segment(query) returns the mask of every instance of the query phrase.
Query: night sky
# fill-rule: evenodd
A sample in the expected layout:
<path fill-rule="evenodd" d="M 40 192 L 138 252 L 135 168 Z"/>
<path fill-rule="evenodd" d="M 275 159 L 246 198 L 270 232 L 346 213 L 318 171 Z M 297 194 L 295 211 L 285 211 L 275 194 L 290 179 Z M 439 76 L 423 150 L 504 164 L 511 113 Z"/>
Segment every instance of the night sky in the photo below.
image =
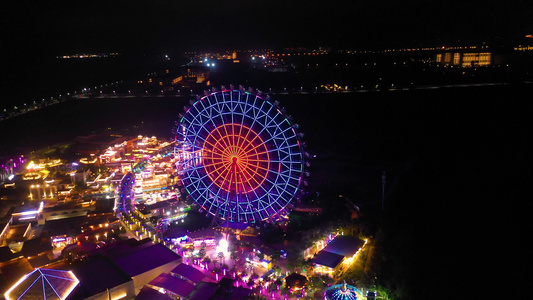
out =
<path fill-rule="evenodd" d="M 177 1 L 160 0 L 150 1 L 12 1 L 1 9 L 1 35 L 6 52 L 18 51 L 24 54 L 47 53 L 58 54 L 97 51 L 162 51 L 228 48 L 327 46 L 362 49 L 376 47 L 414 47 L 420 44 L 452 44 L 498 40 L 514 40 L 533 32 L 533 19 L 529 17 L 533 7 L 532 1 L 459 1 L 455 0 L 438 3 L 433 1 L 413 0 L 401 1 L 377 0 L 289 1 L 285 0 Z"/>

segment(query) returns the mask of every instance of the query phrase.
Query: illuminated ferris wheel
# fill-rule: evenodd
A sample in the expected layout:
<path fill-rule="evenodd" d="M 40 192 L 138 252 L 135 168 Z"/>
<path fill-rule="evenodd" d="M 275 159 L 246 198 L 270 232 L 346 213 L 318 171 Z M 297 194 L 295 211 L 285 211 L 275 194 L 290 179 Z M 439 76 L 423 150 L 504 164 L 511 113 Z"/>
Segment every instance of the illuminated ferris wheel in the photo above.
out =
<path fill-rule="evenodd" d="M 179 167 L 181 180 L 190 198 L 215 217 L 234 222 L 252 223 L 267 220 L 279 220 L 286 216 L 287 208 L 290 202 L 299 193 L 304 171 L 304 154 L 300 134 L 296 131 L 297 127 L 277 104 L 270 101 L 253 92 L 242 89 L 222 89 L 222 91 L 215 91 L 192 103 L 180 117 L 177 127 L 177 139 L 180 157 Z"/>

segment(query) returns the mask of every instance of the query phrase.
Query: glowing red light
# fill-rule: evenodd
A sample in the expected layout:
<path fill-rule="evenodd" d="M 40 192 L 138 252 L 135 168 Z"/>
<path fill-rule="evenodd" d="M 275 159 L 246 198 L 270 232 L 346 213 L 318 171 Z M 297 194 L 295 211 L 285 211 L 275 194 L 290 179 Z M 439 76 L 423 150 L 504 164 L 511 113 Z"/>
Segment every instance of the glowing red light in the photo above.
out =
<path fill-rule="evenodd" d="M 252 191 L 259 187 L 263 183 L 267 176 L 270 168 L 270 159 L 268 150 L 266 145 L 260 136 L 251 129 L 243 125 L 231 123 L 222 125 L 214 129 L 207 137 L 204 143 L 204 163 L 205 169 L 211 180 L 221 188 L 228 192 L 247 193 Z"/>

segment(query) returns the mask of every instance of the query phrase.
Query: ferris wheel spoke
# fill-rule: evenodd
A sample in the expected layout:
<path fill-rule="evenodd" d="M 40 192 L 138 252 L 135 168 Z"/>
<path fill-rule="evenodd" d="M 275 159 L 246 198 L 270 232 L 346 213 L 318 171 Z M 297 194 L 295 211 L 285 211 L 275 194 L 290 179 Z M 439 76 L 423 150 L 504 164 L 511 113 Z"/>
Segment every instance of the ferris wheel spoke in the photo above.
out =
<path fill-rule="evenodd" d="M 289 150 L 295 146 L 293 145 L 286 145 L 286 146 L 275 148 L 265 150 L 265 151 L 253 153 L 256 155 L 259 155 L 266 154 L 282 152 L 285 150 Z"/>
<path fill-rule="evenodd" d="M 297 192 L 303 172 L 303 154 L 296 132 L 284 114 L 274 105 L 255 94 L 238 90 L 225 90 L 221 92 L 214 92 L 193 103 L 180 122 L 179 133 L 182 138 L 182 149 L 179 153 L 182 181 L 193 199 L 211 214 L 230 221 L 256 222 L 272 217 L 277 218 Z"/>
<path fill-rule="evenodd" d="M 248 137 L 251 130 L 252 132 L 252 129 L 257 122 L 257 116 L 254 116 L 252 119 L 252 123 L 249 127 L 249 131 L 246 134 L 245 140 L 248 140 Z M 273 107 L 269 107 L 268 112 L 267 110 L 264 114 L 266 117 L 270 112 L 272 108 Z M 263 108 L 265 104 L 265 102 L 262 102 L 259 111 L 263 111 Z M 261 132 L 257 133 L 256 132 L 256 136 L 259 136 Z M 242 144 L 239 146 L 242 147 Z M 257 100 L 257 98 L 253 100 Z"/>
<path fill-rule="evenodd" d="M 228 168 L 224 167 L 219 173 L 218 176 L 212 181 L 216 184 L 220 179 L 227 179 L 229 172 Z"/>
<path fill-rule="evenodd" d="M 220 161 L 222 162 L 218 162 L 207 164 L 204 166 L 207 168 L 213 169 L 213 172 L 216 172 L 222 169 L 223 168 L 228 168 L 228 163 L 224 161 Z"/>
<path fill-rule="evenodd" d="M 253 180 L 256 186 L 261 186 L 262 182 L 259 182 L 256 177 L 251 174 L 246 168 L 244 171 L 248 177 L 247 178 L 249 182 L 250 179 Z"/>

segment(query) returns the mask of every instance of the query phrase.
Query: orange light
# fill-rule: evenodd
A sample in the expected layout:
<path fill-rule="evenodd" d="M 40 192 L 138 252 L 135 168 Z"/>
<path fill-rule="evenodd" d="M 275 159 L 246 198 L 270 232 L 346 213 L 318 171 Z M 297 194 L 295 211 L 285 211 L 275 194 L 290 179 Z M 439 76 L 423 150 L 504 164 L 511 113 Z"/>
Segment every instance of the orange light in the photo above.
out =
<path fill-rule="evenodd" d="M 245 193 L 250 192 L 261 186 L 268 174 L 270 167 L 270 161 L 269 152 L 260 136 L 251 129 L 240 124 L 224 124 L 214 129 L 205 140 L 204 145 L 204 161 L 205 169 L 210 178 L 216 185 L 229 192 L 234 192 Z"/>

